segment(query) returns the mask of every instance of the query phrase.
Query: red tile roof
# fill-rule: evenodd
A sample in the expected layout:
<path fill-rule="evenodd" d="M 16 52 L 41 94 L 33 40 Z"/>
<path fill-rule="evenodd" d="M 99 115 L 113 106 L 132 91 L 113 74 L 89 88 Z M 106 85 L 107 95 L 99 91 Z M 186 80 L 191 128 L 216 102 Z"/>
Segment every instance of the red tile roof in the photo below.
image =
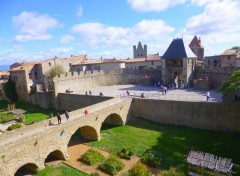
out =
<path fill-rule="evenodd" d="M 158 61 L 159 60 L 160 62 L 160 58 L 159 54 L 149 54 L 147 57 L 146 61 Z"/>
<path fill-rule="evenodd" d="M 226 56 L 229 55 L 237 55 L 237 50 L 235 49 L 229 49 L 223 52 L 225 53 L 221 54 Z"/>

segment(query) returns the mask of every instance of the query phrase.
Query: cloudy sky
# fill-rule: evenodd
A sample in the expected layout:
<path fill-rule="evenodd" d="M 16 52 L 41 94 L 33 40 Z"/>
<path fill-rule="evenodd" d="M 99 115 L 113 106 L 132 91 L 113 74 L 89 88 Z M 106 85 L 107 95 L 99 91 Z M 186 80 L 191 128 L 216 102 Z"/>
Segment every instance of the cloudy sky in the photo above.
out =
<path fill-rule="evenodd" d="M 132 57 L 132 45 L 136 44 L 140 41 L 144 44 L 148 44 L 148 53 L 158 53 L 162 56 L 173 38 L 179 38 L 183 37 L 186 48 L 195 34 L 201 38 L 202 43 L 205 48 L 205 55 L 212 55 L 221 54 L 224 50 L 240 44 L 240 15 L 239 11 L 240 7 L 240 0 L 0 0 L 0 20 L 1 24 L 0 33 L 0 65 L 9 64 L 20 61 L 38 61 L 50 58 L 55 56 L 62 57 L 73 55 L 86 54 L 95 59 L 99 59 L 101 56 L 105 58 L 123 58 Z"/>

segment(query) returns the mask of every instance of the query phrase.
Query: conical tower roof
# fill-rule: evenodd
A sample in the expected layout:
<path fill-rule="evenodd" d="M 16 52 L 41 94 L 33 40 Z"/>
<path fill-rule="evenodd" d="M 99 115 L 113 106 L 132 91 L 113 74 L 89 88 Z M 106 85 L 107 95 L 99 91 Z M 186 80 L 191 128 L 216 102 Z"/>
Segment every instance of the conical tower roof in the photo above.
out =
<path fill-rule="evenodd" d="M 190 44 L 189 45 L 190 48 L 203 48 L 202 44 L 201 43 L 200 39 L 198 39 L 196 35 L 195 35 Z"/>
<path fill-rule="evenodd" d="M 182 38 L 176 38 L 178 39 L 173 39 L 173 40 L 164 54 L 161 58 L 162 59 L 178 59 L 187 58 L 187 56 L 186 52 Z"/>

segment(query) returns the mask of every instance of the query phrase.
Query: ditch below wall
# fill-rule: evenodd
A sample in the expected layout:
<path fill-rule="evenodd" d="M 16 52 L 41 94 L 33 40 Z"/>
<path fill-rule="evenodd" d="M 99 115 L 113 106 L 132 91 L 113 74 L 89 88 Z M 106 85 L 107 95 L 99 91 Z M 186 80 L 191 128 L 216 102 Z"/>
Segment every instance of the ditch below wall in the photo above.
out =
<path fill-rule="evenodd" d="M 208 129 L 220 131 L 229 131 L 240 132 L 240 104 L 232 103 L 226 103 L 190 102 L 174 101 L 160 100 L 138 99 L 134 99 L 132 102 L 134 117 L 139 117 L 161 123 L 165 124 L 178 125 L 186 126 L 195 128 Z"/>

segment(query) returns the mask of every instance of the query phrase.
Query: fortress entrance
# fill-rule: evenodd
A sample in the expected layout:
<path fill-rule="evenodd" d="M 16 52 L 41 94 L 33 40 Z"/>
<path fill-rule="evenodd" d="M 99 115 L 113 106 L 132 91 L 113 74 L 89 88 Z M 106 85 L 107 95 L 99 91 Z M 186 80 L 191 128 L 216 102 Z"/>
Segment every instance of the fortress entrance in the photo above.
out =
<path fill-rule="evenodd" d="M 183 80 L 182 75 L 182 70 L 178 70 L 174 71 L 174 83 L 175 83 L 177 87 L 181 87 L 180 86 Z"/>

